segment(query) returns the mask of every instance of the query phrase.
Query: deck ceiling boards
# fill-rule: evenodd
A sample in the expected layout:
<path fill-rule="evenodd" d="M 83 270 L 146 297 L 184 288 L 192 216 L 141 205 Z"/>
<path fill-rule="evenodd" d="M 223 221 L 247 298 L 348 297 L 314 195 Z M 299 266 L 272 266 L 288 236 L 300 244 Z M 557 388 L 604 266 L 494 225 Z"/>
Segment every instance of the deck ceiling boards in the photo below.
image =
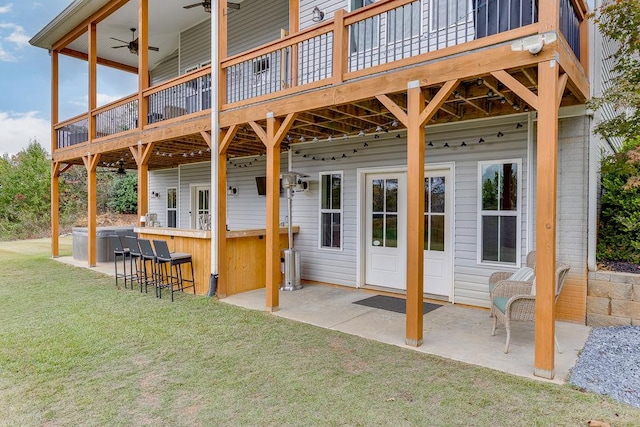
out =
<path fill-rule="evenodd" d="M 179 35 L 181 31 L 205 20 L 210 20 L 210 15 L 200 7 L 185 10 L 182 6 L 193 3 L 188 1 L 180 2 L 167 2 L 163 0 L 149 0 L 149 45 L 160 48 L 158 52 L 149 51 L 149 68 L 152 69 L 168 55 L 178 49 Z M 136 28 L 135 39 L 139 35 L 137 30 L 138 24 L 138 1 L 132 0 L 97 25 L 97 47 L 98 57 L 137 68 L 138 62 L 138 56 L 130 52 L 126 47 L 114 49 L 112 47 L 124 44 L 110 38 L 113 37 L 128 42 L 132 40 L 131 28 Z M 86 32 L 66 46 L 70 49 L 84 53 L 88 52 L 88 38 Z"/>
<path fill-rule="evenodd" d="M 362 131 L 366 135 L 374 135 L 380 132 L 391 132 L 403 130 L 402 124 L 397 122 L 393 114 L 376 99 L 373 98 L 343 105 L 331 106 L 299 113 L 291 129 L 281 145 L 281 150 L 287 150 L 289 145 L 307 141 L 336 139 L 357 137 Z M 486 117 L 493 117 L 525 112 L 533 109 L 510 89 L 489 74 L 462 81 L 427 125 L 453 122 Z M 241 126 L 226 152 L 230 158 L 256 155 L 264 153 L 264 146 L 248 124 Z M 509 74 L 533 93 L 537 95 L 537 67 L 510 69 Z M 406 91 L 387 95 L 406 112 Z M 581 102 L 566 88 L 561 106 L 577 105 Z M 423 88 L 427 104 L 439 90 L 440 86 Z M 265 120 L 257 122 L 264 128 Z"/>

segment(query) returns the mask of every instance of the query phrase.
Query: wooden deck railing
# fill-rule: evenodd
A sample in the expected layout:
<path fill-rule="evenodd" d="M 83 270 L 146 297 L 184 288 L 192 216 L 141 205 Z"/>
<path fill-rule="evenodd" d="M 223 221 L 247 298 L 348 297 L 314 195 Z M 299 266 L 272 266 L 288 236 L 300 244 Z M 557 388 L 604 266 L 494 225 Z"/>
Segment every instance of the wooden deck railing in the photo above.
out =
<path fill-rule="evenodd" d="M 57 148 L 63 148 L 87 142 L 89 140 L 88 135 L 88 119 L 86 114 L 84 114 L 71 118 L 54 126 L 56 133 Z"/>
<path fill-rule="evenodd" d="M 92 112 L 92 116 L 95 117 L 96 129 L 96 138 L 112 135 L 137 128 L 138 114 L 138 99 L 136 93 L 125 98 L 98 108 Z"/>

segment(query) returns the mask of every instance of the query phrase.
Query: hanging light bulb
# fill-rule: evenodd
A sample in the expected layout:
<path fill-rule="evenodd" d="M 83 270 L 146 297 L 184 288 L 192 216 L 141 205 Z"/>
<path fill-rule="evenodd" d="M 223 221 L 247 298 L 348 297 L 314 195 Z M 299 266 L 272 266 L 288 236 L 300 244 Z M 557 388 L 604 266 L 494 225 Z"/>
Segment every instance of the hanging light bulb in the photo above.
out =
<path fill-rule="evenodd" d="M 362 130 L 360 130 L 358 134 L 359 137 L 365 136 L 365 132 Z"/>
<path fill-rule="evenodd" d="M 382 126 L 378 125 L 375 130 L 375 132 L 382 132 L 383 130 Z"/>
<path fill-rule="evenodd" d="M 316 137 L 314 137 L 312 141 L 313 143 L 314 141 L 314 143 L 319 141 L 320 140 Z"/>
<path fill-rule="evenodd" d="M 394 119 L 391 124 L 392 127 L 398 127 L 398 121 Z"/>

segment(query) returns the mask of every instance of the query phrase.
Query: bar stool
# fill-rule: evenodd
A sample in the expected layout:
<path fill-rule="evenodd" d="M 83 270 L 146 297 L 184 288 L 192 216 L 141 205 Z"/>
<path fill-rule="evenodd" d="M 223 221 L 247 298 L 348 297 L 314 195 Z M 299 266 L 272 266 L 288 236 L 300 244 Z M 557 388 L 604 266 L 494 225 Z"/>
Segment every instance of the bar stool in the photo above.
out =
<path fill-rule="evenodd" d="M 129 248 L 130 258 L 131 284 L 132 285 L 131 289 L 133 289 L 133 282 L 134 278 L 140 285 L 140 292 L 142 292 L 142 283 L 143 285 L 142 276 L 143 271 L 142 269 L 141 258 L 141 254 L 140 249 L 138 244 L 138 240 L 136 236 L 125 236 L 125 247 Z M 134 272 L 134 265 L 135 267 L 135 275 Z"/>
<path fill-rule="evenodd" d="M 130 275 L 127 275 L 126 260 L 131 258 L 131 255 L 129 249 L 125 248 L 121 241 L 120 236 L 116 235 L 110 235 L 109 238 L 110 243 L 113 249 L 114 261 L 115 278 L 116 286 L 118 286 L 118 279 L 120 278 L 124 279 L 125 290 L 127 287 L 127 280 L 132 278 Z M 118 271 L 118 258 L 122 256 L 122 271 L 120 274 Z M 131 279 L 131 286 L 133 290 L 133 283 Z"/>
<path fill-rule="evenodd" d="M 141 252 L 140 261 L 142 265 L 141 284 L 141 293 L 142 291 L 142 284 L 144 283 L 145 294 L 148 292 L 148 285 L 153 285 L 156 289 L 156 295 L 158 294 L 156 272 L 156 257 L 150 241 L 146 239 L 138 239 L 138 244 Z M 152 266 L 148 269 L 149 262 Z"/>
<path fill-rule="evenodd" d="M 156 278 L 156 282 L 158 297 L 161 298 L 161 293 L 163 288 L 168 288 L 171 292 L 171 299 L 173 302 L 175 288 L 181 292 L 186 288 L 192 287 L 195 295 L 195 284 L 192 257 L 189 253 L 171 253 L 165 240 L 153 240 L 153 244 L 155 249 L 157 274 Z M 190 264 L 191 274 L 191 279 L 185 278 L 182 271 L 182 264 Z M 191 285 L 185 286 L 185 282 Z"/>

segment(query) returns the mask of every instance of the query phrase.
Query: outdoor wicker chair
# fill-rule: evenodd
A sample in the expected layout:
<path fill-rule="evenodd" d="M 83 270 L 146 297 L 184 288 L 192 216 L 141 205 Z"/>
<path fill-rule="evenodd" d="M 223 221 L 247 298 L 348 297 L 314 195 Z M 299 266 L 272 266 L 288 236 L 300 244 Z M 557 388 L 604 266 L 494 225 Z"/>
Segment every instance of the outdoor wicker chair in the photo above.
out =
<path fill-rule="evenodd" d="M 514 273 L 505 271 L 499 271 L 491 274 L 488 281 L 489 285 L 490 301 L 493 301 L 494 296 L 493 293 L 494 289 L 499 282 L 505 280 L 509 280 Z M 535 273 L 536 254 L 535 250 L 528 252 L 526 259 L 526 267 L 531 268 Z M 490 317 L 494 317 L 493 306 L 491 306 Z M 531 285 L 533 279 L 527 282 Z"/>
<path fill-rule="evenodd" d="M 494 320 L 492 332 L 492 336 L 494 336 L 498 322 L 504 324 L 507 335 L 504 352 L 508 354 L 511 331 L 510 329 L 512 321 L 526 321 L 533 322 L 535 319 L 535 278 L 532 284 L 522 282 L 500 281 L 493 290 L 492 309 Z M 557 263 L 555 275 L 556 286 L 555 297 L 556 302 L 563 288 L 570 266 L 562 263 Z M 557 337 L 555 340 L 557 345 Z"/>

